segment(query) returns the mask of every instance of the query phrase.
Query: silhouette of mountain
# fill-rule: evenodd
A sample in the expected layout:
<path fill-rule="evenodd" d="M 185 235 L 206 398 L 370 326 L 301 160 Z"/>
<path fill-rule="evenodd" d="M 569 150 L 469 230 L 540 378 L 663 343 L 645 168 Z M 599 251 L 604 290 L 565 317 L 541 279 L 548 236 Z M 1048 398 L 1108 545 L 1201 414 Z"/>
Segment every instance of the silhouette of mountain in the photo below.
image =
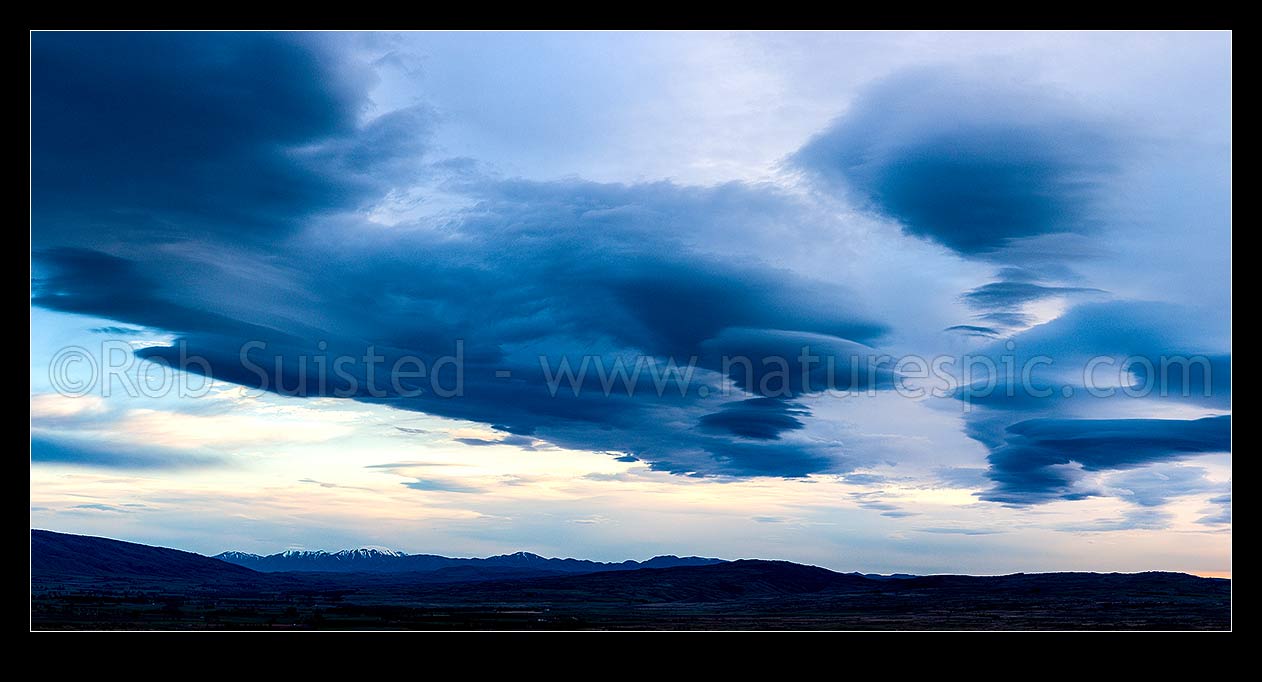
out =
<path fill-rule="evenodd" d="M 782 561 L 743 560 L 686 566 L 642 567 L 656 560 L 615 564 L 545 558 L 523 553 L 474 560 L 403 554 L 368 548 L 335 553 L 292 552 L 281 558 L 299 565 L 392 566 L 388 570 L 259 572 L 230 562 L 181 551 L 101 538 L 31 530 L 31 602 L 33 627 L 44 629 L 157 628 L 526 629 L 1230 629 L 1231 581 L 1173 573 L 1056 573 L 995 576 L 887 576 L 844 573 Z M 432 571 L 400 571 L 392 568 L 410 559 Z M 238 562 L 273 558 L 224 554 Z M 669 557 L 662 562 L 694 560 Z"/>
<path fill-rule="evenodd" d="M 248 579 L 257 576 L 256 572 L 237 565 L 189 552 L 97 537 L 66 534 L 32 529 L 31 534 L 31 571 L 33 577 L 141 578 L 170 578 L 186 580 Z"/>
<path fill-rule="evenodd" d="M 890 574 L 862 573 L 863 572 L 852 572 L 847 574 L 877 580 L 893 580 L 919 577 L 913 574 L 896 573 Z"/>
<path fill-rule="evenodd" d="M 460 586 L 464 599 L 479 597 L 491 602 L 519 599 L 525 594 L 536 600 L 555 601 L 586 600 L 641 603 L 712 602 L 791 595 L 845 592 L 872 589 L 875 585 L 871 579 L 783 561 L 740 560 L 709 565 L 660 568 L 645 568 L 627 572 L 616 571 Z"/>
<path fill-rule="evenodd" d="M 520 552 L 483 558 L 454 558 L 425 554 L 414 555 L 376 548 L 363 548 L 335 552 L 294 550 L 268 555 L 262 555 L 231 551 L 218 554 L 214 558 L 262 572 L 410 573 L 464 568 L 469 576 L 477 575 L 478 569 L 516 569 L 520 574 L 585 573 L 685 566 L 698 566 L 721 563 L 721 559 L 697 557 L 658 556 L 642 562 L 630 561 L 610 563 L 568 558 L 547 558 L 528 552 Z M 491 570 L 486 574 L 497 575 L 504 572 Z"/>

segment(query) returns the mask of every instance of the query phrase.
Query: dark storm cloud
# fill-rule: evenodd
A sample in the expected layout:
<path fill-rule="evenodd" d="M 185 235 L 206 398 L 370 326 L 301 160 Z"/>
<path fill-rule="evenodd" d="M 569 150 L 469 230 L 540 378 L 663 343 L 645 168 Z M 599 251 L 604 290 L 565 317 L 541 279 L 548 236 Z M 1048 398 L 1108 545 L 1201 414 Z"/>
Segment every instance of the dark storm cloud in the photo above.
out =
<path fill-rule="evenodd" d="M 727 433 L 752 439 L 769 440 L 779 439 L 783 431 L 803 429 L 805 424 L 796 417 L 809 415 L 809 411 L 799 404 L 768 398 L 756 398 L 725 404 L 720 411 L 701 417 L 700 423 L 704 431 Z"/>
<path fill-rule="evenodd" d="M 316 43 L 317 36 L 252 33 L 38 33 L 31 40 L 32 195 L 37 243 L 56 243 L 67 234 L 108 228 L 116 239 L 131 234 L 177 240 L 198 230 L 229 231 L 239 238 L 266 239 L 295 228 L 297 220 L 316 211 L 355 203 L 376 186 L 366 178 L 364 163 L 393 146 L 408 149 L 418 130 L 404 131 L 397 117 L 372 123 L 366 134 L 356 135 L 356 121 L 363 110 L 366 74 L 346 72 Z"/>
<path fill-rule="evenodd" d="M 257 337 L 283 335 L 275 330 L 243 322 L 213 311 L 213 304 L 200 305 L 178 302 L 182 300 L 195 301 L 196 281 L 182 285 L 193 288 L 183 290 L 169 279 L 145 272 L 145 267 L 135 261 L 84 248 L 59 247 L 35 252 L 32 259 L 44 274 L 33 281 L 33 303 L 50 309 L 111 318 L 171 331 L 213 334 L 233 334 Z M 156 261 L 151 266 L 161 267 Z"/>
<path fill-rule="evenodd" d="M 851 379 L 848 370 L 886 330 L 852 291 L 760 262 L 707 250 L 710 243 L 738 240 L 810 213 L 800 199 L 766 186 L 732 183 L 711 187 L 603 184 L 578 181 L 532 182 L 488 176 L 469 164 L 417 166 L 433 118 L 422 108 L 405 109 L 361 124 L 367 81 L 304 36 L 210 34 L 178 39 L 160 34 L 34 37 L 35 238 L 33 303 L 52 310 L 88 314 L 178 335 L 173 346 L 140 348 L 136 355 L 240 384 L 295 396 L 332 395 L 487 424 L 508 434 L 642 459 L 659 469 L 691 474 L 796 476 L 844 469 L 848 460 L 838 445 L 774 441 L 703 429 L 702 418 L 736 397 L 795 397 L 827 388 L 824 372 L 831 362 L 843 387 L 888 388 L 892 374 L 882 366 Z M 466 201 L 437 225 L 372 226 L 352 212 L 423 173 Z M 444 399 L 431 377 L 405 378 L 389 370 L 410 355 L 430 362 L 457 354 L 463 361 L 463 395 Z M 648 367 L 624 381 L 611 381 L 616 359 L 697 368 L 686 396 L 673 381 L 657 382 Z M 313 363 L 367 355 L 369 349 L 382 358 L 374 384 L 363 361 L 344 368 L 354 387 L 327 369 L 322 384 Z M 564 357 L 575 370 L 588 360 L 589 372 L 552 392 L 548 380 Z M 753 367 L 724 367 L 722 355 L 745 356 Z M 437 372 L 441 387 L 456 385 L 453 364 Z M 745 393 L 722 396 L 724 373 Z M 806 367 L 797 359 L 805 348 L 818 364 Z M 206 365 L 180 362 L 193 355 Z"/>
<path fill-rule="evenodd" d="M 959 70 L 919 69 L 895 75 L 870 88 L 847 113 L 793 156 L 794 163 L 830 190 L 843 189 L 854 201 L 899 222 L 907 234 L 935 241 L 963 255 L 993 260 L 1008 265 L 998 273 L 999 279 L 964 293 L 960 299 L 978 313 L 971 321 L 949 328 L 963 335 L 1000 335 L 1034 323 L 1025 306 L 1052 297 L 1083 297 L 1104 292 L 1071 284 L 1074 278 L 1065 263 L 1100 251 L 1092 240 L 1102 223 L 1097 208 L 1133 145 L 1133 137 L 1113 124 L 1079 111 L 1071 104 L 1001 73 L 969 74 Z"/>
<path fill-rule="evenodd" d="M 1159 303 L 1115 301 L 1081 304 L 1055 320 L 1012 337 L 1012 348 L 1001 342 L 979 351 L 999 366 L 1006 355 L 1017 369 L 1038 356 L 1053 361 L 1032 371 L 1028 385 L 1001 381 L 989 390 L 982 382 L 959 394 L 972 407 L 966 418 L 966 433 L 990 449 L 987 477 L 992 485 L 982 498 L 1013 504 L 1029 504 L 1094 495 L 1111 495 L 1142 506 L 1162 500 L 1159 490 L 1167 489 L 1172 497 L 1196 481 L 1183 480 L 1189 474 L 1181 469 L 1170 479 L 1144 479 L 1145 466 L 1198 453 L 1230 451 L 1230 416 L 1187 421 L 1153 419 L 1109 420 L 1095 418 L 1125 404 L 1132 415 L 1136 405 L 1179 402 L 1211 410 L 1230 408 L 1230 354 L 1221 352 L 1215 340 L 1226 333 L 1201 320 L 1197 309 Z M 1125 485 L 1086 487 L 1083 471 L 1123 471 L 1120 480 L 1134 474 L 1136 491 Z"/>
<path fill-rule="evenodd" d="M 983 495 L 983 499 L 1013 504 L 1031 504 L 1057 499 L 1075 499 L 1100 493 L 1075 487 L 1083 472 L 1127 469 L 1150 463 L 1173 460 L 1199 453 L 1226 452 L 1230 450 L 1230 415 L 1191 420 L 1133 419 L 1033 419 L 1008 426 L 1005 444 L 993 450 L 988 458 L 993 487 Z"/>
<path fill-rule="evenodd" d="M 772 328 L 727 327 L 700 345 L 701 357 L 711 367 L 716 367 L 725 373 L 738 387 L 761 396 L 782 398 L 819 391 L 859 391 L 891 388 L 896 378 L 892 368 L 893 360 L 872 348 L 838 336 L 800 331 L 785 331 L 783 326 Z"/>
<path fill-rule="evenodd" d="M 1227 337 L 1228 325 L 1222 320 L 1206 320 L 1204 311 L 1189 306 L 1147 301 L 1127 301 L 1116 300 L 1080 304 L 1054 320 L 1024 332 L 1012 339 L 1017 348 L 1032 353 L 1043 353 L 1058 357 L 1126 356 L 1159 355 L 1181 351 L 1196 354 L 1213 354 L 1221 339 Z M 1170 324 L 1177 320 L 1182 324 Z"/>
<path fill-rule="evenodd" d="M 1229 407 L 1231 392 L 1231 358 L 1229 354 L 1200 354 L 1189 352 L 1174 352 L 1169 354 L 1133 357 L 1127 367 L 1135 379 L 1135 386 L 1151 390 L 1155 396 L 1224 407 Z"/>
<path fill-rule="evenodd" d="M 876 85 L 830 128 L 815 137 L 793 157 L 795 164 L 827 183 L 842 186 L 873 209 L 899 221 L 908 234 L 931 239 L 965 255 L 986 254 L 1009 245 L 1013 240 L 1052 234 L 1089 232 L 1096 224 L 1090 212 L 1101 182 L 1113 172 L 1120 145 L 1110 129 L 1029 86 L 1017 84 L 995 75 L 979 78 L 942 70 L 917 70 L 896 75 Z"/>
<path fill-rule="evenodd" d="M 1219 338 L 1228 338 L 1227 326 L 1205 321 L 1200 310 L 1185 306 L 1139 301 L 1109 301 L 1079 304 L 1055 320 L 976 350 L 975 357 L 989 359 L 996 371 L 982 370 L 982 378 L 958 393 L 974 407 L 986 408 L 970 414 L 970 430 L 999 418 L 1011 424 L 1024 416 L 1095 415 L 1111 400 L 1178 401 L 1215 409 L 1229 408 L 1231 396 L 1231 354 L 1223 352 Z M 1010 382 L 1001 370 L 1005 363 L 1015 368 Z M 1029 385 L 1023 385 L 1020 377 L 1029 367 Z M 1059 390 L 1065 387 L 1072 389 L 1068 398 Z M 998 417 L 995 412 L 1010 412 L 1010 417 Z"/>
<path fill-rule="evenodd" d="M 844 471 L 852 466 L 844 459 L 844 454 L 839 447 L 817 444 L 780 442 L 776 443 L 754 443 L 715 439 L 703 441 L 703 447 L 713 460 L 715 465 L 706 460 L 688 460 L 680 458 L 659 465 L 655 462 L 650 468 L 677 473 L 716 473 L 741 476 L 752 475 L 790 477 L 804 477 L 814 473 Z M 697 463 L 704 464 L 706 468 L 698 468 Z"/>

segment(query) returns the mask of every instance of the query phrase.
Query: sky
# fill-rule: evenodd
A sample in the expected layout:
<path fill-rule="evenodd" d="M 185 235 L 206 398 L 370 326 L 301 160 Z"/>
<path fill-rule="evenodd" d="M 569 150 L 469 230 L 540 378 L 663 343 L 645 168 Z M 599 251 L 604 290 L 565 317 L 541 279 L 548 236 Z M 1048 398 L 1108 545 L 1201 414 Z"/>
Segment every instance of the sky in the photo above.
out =
<path fill-rule="evenodd" d="M 784 559 L 847 571 L 986 574 L 1069 570 L 1231 573 L 1231 43 L 1230 33 L 826 33 L 35 33 L 31 34 L 31 526 L 207 552 L 384 547 L 415 553 L 478 557 L 515 551 L 615 561 L 665 554 Z"/>

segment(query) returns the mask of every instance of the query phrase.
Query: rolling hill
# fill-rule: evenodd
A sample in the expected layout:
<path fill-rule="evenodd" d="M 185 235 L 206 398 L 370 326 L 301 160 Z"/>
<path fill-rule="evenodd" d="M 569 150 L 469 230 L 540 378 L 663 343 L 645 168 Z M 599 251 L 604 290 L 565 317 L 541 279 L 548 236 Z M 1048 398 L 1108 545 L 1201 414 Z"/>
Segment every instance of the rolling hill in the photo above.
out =
<path fill-rule="evenodd" d="M 369 570 L 260 572 L 226 561 L 182 551 L 101 538 L 31 530 L 31 622 L 34 628 L 87 629 L 255 629 L 259 628 L 414 629 L 1229 629 L 1231 624 L 1231 581 L 1173 573 L 1054 573 L 995 576 L 868 576 L 781 561 L 747 560 L 678 566 L 625 568 L 621 563 L 600 571 L 539 569 L 539 564 L 589 568 L 599 562 L 547 559 L 533 555 L 505 555 L 509 561 L 443 559 L 452 563 L 427 571 Z M 348 562 L 398 561 L 408 555 L 362 552 Z"/>
<path fill-rule="evenodd" d="M 66 534 L 32 529 L 31 534 L 31 573 L 33 579 L 68 577 L 91 578 L 167 578 L 185 580 L 253 579 L 259 577 L 256 571 L 216 559 L 189 552 L 97 537 Z"/>

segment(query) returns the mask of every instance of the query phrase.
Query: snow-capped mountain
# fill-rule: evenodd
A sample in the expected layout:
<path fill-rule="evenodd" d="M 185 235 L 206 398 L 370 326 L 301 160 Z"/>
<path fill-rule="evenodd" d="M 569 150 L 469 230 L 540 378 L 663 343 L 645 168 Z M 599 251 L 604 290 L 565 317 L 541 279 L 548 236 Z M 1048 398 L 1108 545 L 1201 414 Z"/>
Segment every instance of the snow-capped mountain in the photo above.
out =
<path fill-rule="evenodd" d="M 631 561 L 612 563 L 573 559 L 547 558 L 527 551 L 482 558 L 452 558 L 435 555 L 419 554 L 414 555 L 379 547 L 365 547 L 331 552 L 316 550 L 290 550 L 266 556 L 242 552 L 229 551 L 218 554 L 214 558 L 263 572 L 359 572 L 390 573 L 448 571 L 466 572 L 472 570 L 509 570 L 548 573 L 578 573 L 705 565 L 724 562 L 723 560 L 698 557 L 658 556 L 643 562 Z"/>
<path fill-rule="evenodd" d="M 213 557 L 231 563 L 239 564 L 263 558 L 261 555 L 243 552 L 233 551 L 227 551 Z"/>
<path fill-rule="evenodd" d="M 383 548 L 366 548 L 341 550 L 332 553 L 321 550 L 288 550 L 277 555 L 272 555 L 291 559 L 306 560 L 310 559 L 317 560 L 328 559 L 338 561 L 371 560 L 387 557 L 400 557 L 407 556 L 405 553 Z M 225 558 L 225 555 L 239 556 L 248 558 L 261 556 L 237 552 L 226 552 L 215 558 Z"/>

